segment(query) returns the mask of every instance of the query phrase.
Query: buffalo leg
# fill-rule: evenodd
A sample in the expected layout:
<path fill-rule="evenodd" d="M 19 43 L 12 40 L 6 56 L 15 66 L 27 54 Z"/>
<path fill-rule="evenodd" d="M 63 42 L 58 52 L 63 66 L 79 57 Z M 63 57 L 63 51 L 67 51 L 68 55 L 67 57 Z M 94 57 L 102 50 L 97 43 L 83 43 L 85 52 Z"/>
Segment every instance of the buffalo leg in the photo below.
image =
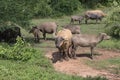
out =
<path fill-rule="evenodd" d="M 39 39 L 39 35 L 37 35 L 37 42 L 39 42 L 40 38 Z"/>
<path fill-rule="evenodd" d="M 74 23 L 73 19 L 72 18 L 70 24 Z"/>
<path fill-rule="evenodd" d="M 70 46 L 68 52 L 69 57 L 70 56 L 71 59 L 72 57 L 72 46 Z"/>
<path fill-rule="evenodd" d="M 70 60 L 68 58 L 68 51 L 67 50 L 63 51 L 65 52 L 65 60 L 68 60 L 66 61 Z"/>
<path fill-rule="evenodd" d="M 96 25 L 98 23 L 98 19 L 96 19 Z"/>
<path fill-rule="evenodd" d="M 62 58 L 63 58 L 63 54 L 64 54 L 62 50 L 60 48 L 59 51 L 60 55 L 59 60 L 62 61 L 63 61 Z"/>
<path fill-rule="evenodd" d="M 88 19 L 86 17 L 85 22 L 87 24 Z"/>
<path fill-rule="evenodd" d="M 43 33 L 43 37 L 45 41 L 46 39 L 46 33 Z"/>
<path fill-rule="evenodd" d="M 80 19 L 79 21 L 79 25 L 81 23 Z"/>
<path fill-rule="evenodd" d="M 91 47 L 91 59 L 93 59 L 93 49 L 95 48 Z"/>

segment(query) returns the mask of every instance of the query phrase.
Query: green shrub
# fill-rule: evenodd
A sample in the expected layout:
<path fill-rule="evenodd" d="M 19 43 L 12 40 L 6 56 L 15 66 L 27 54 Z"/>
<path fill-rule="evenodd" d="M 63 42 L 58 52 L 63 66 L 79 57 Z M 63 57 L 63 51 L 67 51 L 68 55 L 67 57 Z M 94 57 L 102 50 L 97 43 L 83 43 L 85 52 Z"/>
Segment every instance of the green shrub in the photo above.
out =
<path fill-rule="evenodd" d="M 105 31 L 111 36 L 117 39 L 120 39 L 120 24 L 117 22 L 110 22 L 112 23 L 108 23 L 106 26 L 106 30 Z"/>
<path fill-rule="evenodd" d="M 26 1 L 22 0 L 18 1 L 19 0 L 1 0 L 0 3 L 1 4 L 0 7 L 1 12 L 0 13 L 0 22 L 4 22 L 2 23 L 9 21 L 16 23 L 20 25 L 24 25 L 25 26 L 24 24 L 28 23 L 28 20 L 31 19 L 32 15 L 33 15 L 32 10 L 32 8 L 30 4 L 30 1 Z"/>
<path fill-rule="evenodd" d="M 107 23 L 105 27 L 106 28 L 105 31 L 111 36 L 115 38 L 120 39 L 120 23 L 119 25 L 120 19 L 120 15 L 119 17 L 120 13 L 120 8 L 118 7 L 116 8 L 114 8 L 109 14 L 107 19 Z"/>
<path fill-rule="evenodd" d="M 10 28 L 13 29 L 12 27 L 17 27 L 15 25 L 10 22 L 5 22 L 7 23 L 1 23 L 0 26 L 0 32 L 4 32 L 5 30 Z"/>
<path fill-rule="evenodd" d="M 49 0 L 39 0 L 36 4 L 36 6 L 34 8 L 34 16 L 37 17 L 47 17 L 51 15 L 52 13 L 52 9 L 48 3 L 49 3 Z"/>
<path fill-rule="evenodd" d="M 51 0 L 51 3 L 50 3 L 53 10 L 53 14 L 56 15 L 56 14 L 61 15 L 65 15 L 63 14 L 67 15 L 71 15 L 72 14 L 80 8 L 81 4 L 79 1 L 80 0 Z"/>
<path fill-rule="evenodd" d="M 30 59 L 31 57 L 32 59 L 32 54 L 35 53 L 37 53 L 35 49 L 34 48 L 30 48 L 29 44 L 28 44 L 19 37 L 18 36 L 17 41 L 12 47 L 8 45 L 9 46 L 2 47 L 4 46 L 0 46 L 0 57 L 3 59 L 8 59 L 17 60 L 26 61 Z"/>
<path fill-rule="evenodd" d="M 82 4 L 84 7 L 89 8 L 96 8 L 105 6 L 109 7 L 110 6 L 118 6 L 120 3 L 120 1 L 118 0 L 79 0 Z"/>

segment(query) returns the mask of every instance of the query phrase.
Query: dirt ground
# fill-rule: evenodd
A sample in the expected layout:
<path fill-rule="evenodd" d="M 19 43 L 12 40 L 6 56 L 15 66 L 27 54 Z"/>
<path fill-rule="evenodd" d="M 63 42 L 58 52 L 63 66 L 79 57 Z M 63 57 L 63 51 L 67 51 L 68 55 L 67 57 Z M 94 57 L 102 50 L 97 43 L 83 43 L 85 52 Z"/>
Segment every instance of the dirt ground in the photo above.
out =
<path fill-rule="evenodd" d="M 100 70 L 94 69 L 94 68 L 87 65 L 85 63 L 86 60 L 91 60 L 89 56 L 89 54 L 85 54 L 90 52 L 90 49 L 88 48 L 79 48 L 76 53 L 77 53 L 77 59 L 69 59 L 69 61 L 63 60 L 62 63 L 59 59 L 59 53 L 57 51 L 59 50 L 55 49 L 51 49 L 47 50 L 46 57 L 48 57 L 53 63 L 53 67 L 54 65 L 55 70 L 60 72 L 72 75 L 83 76 L 83 77 L 90 76 L 100 76 L 108 78 L 110 80 L 120 80 L 120 75 L 113 74 L 106 70 Z M 94 59 L 92 60 L 103 60 L 108 59 L 113 57 L 117 57 L 120 56 L 120 52 L 112 51 L 101 49 L 96 48 L 95 51 L 95 52 L 99 52 L 98 54 L 94 55 Z"/>

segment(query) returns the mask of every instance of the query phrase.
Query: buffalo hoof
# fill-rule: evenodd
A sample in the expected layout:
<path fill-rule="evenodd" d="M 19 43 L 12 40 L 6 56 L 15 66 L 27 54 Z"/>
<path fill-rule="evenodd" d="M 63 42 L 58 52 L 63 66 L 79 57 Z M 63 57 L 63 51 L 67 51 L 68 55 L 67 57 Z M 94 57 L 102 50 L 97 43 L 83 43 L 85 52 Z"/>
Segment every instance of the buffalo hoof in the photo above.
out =
<path fill-rule="evenodd" d="M 63 62 L 63 59 L 58 60 L 61 62 Z"/>
<path fill-rule="evenodd" d="M 64 59 L 67 61 L 69 61 L 69 59 L 67 58 Z"/>

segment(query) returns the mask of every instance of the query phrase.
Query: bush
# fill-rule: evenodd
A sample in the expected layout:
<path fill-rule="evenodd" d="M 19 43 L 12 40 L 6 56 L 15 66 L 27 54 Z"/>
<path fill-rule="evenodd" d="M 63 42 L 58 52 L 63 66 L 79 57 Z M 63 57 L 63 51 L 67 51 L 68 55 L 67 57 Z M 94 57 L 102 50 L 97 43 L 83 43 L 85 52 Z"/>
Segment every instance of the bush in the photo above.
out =
<path fill-rule="evenodd" d="M 34 8 L 34 16 L 37 17 L 50 17 L 48 16 L 52 15 L 52 9 L 48 3 L 50 1 L 44 0 L 39 0 L 37 4 L 36 2 L 36 6 Z"/>
<path fill-rule="evenodd" d="M 120 5 L 120 1 L 118 0 L 79 0 L 85 8 L 98 8 L 96 7 L 100 8 L 99 7 L 107 6 L 107 7 Z"/>
<path fill-rule="evenodd" d="M 109 35 L 113 37 L 113 38 L 120 39 L 120 24 L 117 22 L 110 22 L 112 23 L 108 23 L 106 26 L 108 27 L 106 27 L 106 31 Z"/>
<path fill-rule="evenodd" d="M 118 7 L 116 8 L 114 8 L 109 14 L 107 19 L 107 23 L 105 27 L 106 28 L 105 31 L 111 36 L 115 38 L 120 39 L 120 26 L 119 21 L 120 23 L 120 15 L 119 17 L 120 13 L 119 10 L 120 12 L 120 8 Z"/>
<path fill-rule="evenodd" d="M 5 59 L 17 60 L 26 61 L 32 58 L 32 54 L 34 53 L 38 53 L 37 52 L 34 48 L 30 48 L 29 45 L 30 44 L 28 44 L 19 37 L 18 36 L 17 41 L 12 47 L 8 45 L 9 46 L 2 47 L 4 46 L 0 46 L 0 58 Z"/>
<path fill-rule="evenodd" d="M 65 15 L 63 14 L 67 15 L 71 15 L 72 14 L 80 8 L 81 4 L 79 1 L 80 0 L 51 0 L 51 3 L 50 3 L 53 10 L 53 14 L 56 15 L 56 14 L 61 15 Z"/>
<path fill-rule="evenodd" d="M 5 22 L 7 23 L 1 23 L 0 26 L 0 32 L 3 32 L 7 29 L 11 29 L 9 28 L 13 29 L 11 28 L 16 27 L 15 25 L 10 22 Z"/>
<path fill-rule="evenodd" d="M 27 24 L 29 19 L 31 19 L 32 15 L 33 15 L 31 6 L 30 5 L 30 1 L 26 1 L 22 0 L 18 1 L 19 0 L 1 0 L 0 3 L 1 4 L 0 7 L 1 12 L 0 13 L 0 22 L 4 22 L 2 23 L 9 21 L 16 23 L 20 25 L 22 25 Z"/>

